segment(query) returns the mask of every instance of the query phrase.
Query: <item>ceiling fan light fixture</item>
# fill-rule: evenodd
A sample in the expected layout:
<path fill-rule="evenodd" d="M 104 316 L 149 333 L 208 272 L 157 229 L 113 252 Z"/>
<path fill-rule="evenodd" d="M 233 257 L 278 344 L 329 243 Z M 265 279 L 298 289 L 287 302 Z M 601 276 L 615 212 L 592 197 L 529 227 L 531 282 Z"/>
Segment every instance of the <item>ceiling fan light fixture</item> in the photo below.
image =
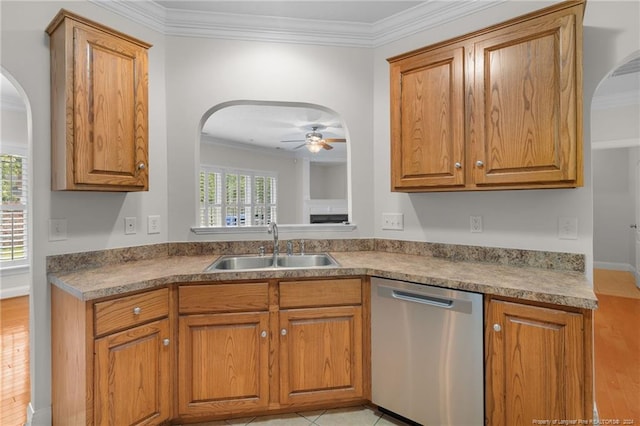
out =
<path fill-rule="evenodd" d="M 322 149 L 322 145 L 316 141 L 311 141 L 306 144 L 307 149 L 312 153 L 317 153 Z"/>
<path fill-rule="evenodd" d="M 306 142 L 309 143 L 318 143 L 321 139 L 322 141 L 322 134 L 315 131 L 315 128 L 314 131 L 310 132 L 305 135 Z"/>

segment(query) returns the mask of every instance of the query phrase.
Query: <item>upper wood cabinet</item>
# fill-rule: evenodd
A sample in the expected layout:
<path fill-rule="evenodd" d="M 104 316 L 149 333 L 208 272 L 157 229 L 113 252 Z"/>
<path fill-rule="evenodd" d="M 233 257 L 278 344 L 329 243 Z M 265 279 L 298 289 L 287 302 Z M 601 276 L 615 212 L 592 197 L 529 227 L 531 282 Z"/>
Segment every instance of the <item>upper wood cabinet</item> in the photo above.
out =
<path fill-rule="evenodd" d="M 391 178 L 393 191 L 411 192 L 576 187 L 583 185 L 582 120 L 582 31 L 583 1 L 568 1 L 480 31 L 389 59 L 391 86 Z"/>
<path fill-rule="evenodd" d="M 148 190 L 148 80 L 147 51 L 151 45 L 62 9 L 46 30 L 50 37 L 51 60 L 52 172 L 52 190 L 126 191 L 139 191 Z"/>

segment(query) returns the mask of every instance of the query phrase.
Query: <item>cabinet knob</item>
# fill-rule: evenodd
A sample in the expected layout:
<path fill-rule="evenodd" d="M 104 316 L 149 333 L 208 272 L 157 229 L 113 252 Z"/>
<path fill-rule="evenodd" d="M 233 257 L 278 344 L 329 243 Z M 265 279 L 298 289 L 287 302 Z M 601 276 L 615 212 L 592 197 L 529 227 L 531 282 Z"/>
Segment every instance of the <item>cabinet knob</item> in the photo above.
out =
<path fill-rule="evenodd" d="M 493 327 L 494 331 L 499 332 L 501 331 L 501 326 L 497 323 L 493 325 Z"/>
<path fill-rule="evenodd" d="M 482 168 L 484 165 L 483 161 L 479 160 L 477 162 L 476 160 L 476 165 L 478 168 Z"/>
<path fill-rule="evenodd" d="M 170 339 L 166 338 L 164 339 L 163 340 L 163 345 L 165 346 L 169 346 L 170 342 Z"/>
<path fill-rule="evenodd" d="M 146 165 L 142 162 L 140 162 L 137 167 L 139 171 L 140 170 L 144 170 L 146 167 Z"/>
<path fill-rule="evenodd" d="M 456 162 L 454 165 L 455 168 L 457 169 L 461 169 L 462 167 L 461 163 L 460 162 Z"/>
<path fill-rule="evenodd" d="M 282 330 L 281 328 L 281 334 L 282 336 L 286 336 L 287 334 L 287 330 L 283 328 Z"/>
<path fill-rule="evenodd" d="M 267 331 L 263 330 L 260 334 L 260 335 L 262 338 L 266 338 L 267 336 Z"/>
<path fill-rule="evenodd" d="M 135 315 L 139 315 L 141 312 L 141 308 L 139 307 L 134 307 L 133 310 L 133 314 Z"/>

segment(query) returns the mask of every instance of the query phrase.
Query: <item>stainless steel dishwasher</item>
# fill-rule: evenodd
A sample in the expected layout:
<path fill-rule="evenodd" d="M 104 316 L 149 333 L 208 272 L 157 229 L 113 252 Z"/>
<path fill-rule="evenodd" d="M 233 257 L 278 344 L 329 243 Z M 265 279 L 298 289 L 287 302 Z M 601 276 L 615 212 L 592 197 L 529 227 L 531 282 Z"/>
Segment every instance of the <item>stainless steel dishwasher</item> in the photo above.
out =
<path fill-rule="evenodd" d="M 476 426 L 484 424 L 483 337 L 483 310 L 481 294 L 373 277 L 372 281 L 371 320 L 372 346 L 372 402 L 382 408 L 426 426 Z"/>

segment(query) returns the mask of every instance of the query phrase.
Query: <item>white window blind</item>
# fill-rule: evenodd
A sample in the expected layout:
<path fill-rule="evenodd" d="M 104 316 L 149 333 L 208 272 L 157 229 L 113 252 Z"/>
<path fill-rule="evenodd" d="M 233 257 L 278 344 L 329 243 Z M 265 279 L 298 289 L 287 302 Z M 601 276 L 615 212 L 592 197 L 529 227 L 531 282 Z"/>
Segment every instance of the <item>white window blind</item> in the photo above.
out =
<path fill-rule="evenodd" d="M 28 225 L 27 210 L 28 190 L 28 174 L 26 157 L 18 155 L 0 154 L 1 168 L 2 202 L 0 206 L 0 268 L 28 265 L 28 249 L 27 245 Z"/>
<path fill-rule="evenodd" d="M 265 225 L 277 219 L 277 177 L 275 173 L 230 169 L 212 166 L 201 166 L 199 183 L 200 205 L 200 226 L 209 227 L 231 227 Z"/>

